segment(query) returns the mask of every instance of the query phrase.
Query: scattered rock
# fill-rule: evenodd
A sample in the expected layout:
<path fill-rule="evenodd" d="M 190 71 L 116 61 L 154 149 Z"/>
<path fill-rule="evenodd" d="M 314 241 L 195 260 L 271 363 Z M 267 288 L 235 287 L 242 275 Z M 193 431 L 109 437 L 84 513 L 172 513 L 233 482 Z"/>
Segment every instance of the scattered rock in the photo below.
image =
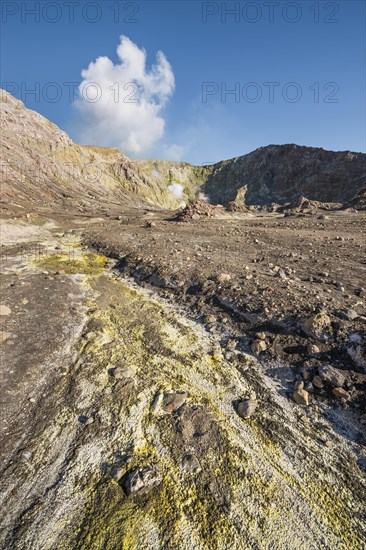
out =
<path fill-rule="evenodd" d="M 331 319 L 328 314 L 324 312 L 320 312 L 308 318 L 303 324 L 303 328 L 306 333 L 314 338 L 318 340 L 326 341 L 330 339 L 331 324 Z"/>
<path fill-rule="evenodd" d="M 357 319 L 359 316 L 357 312 L 355 310 L 351 309 L 347 309 L 339 312 L 339 316 L 343 319 L 351 321 Z"/>
<path fill-rule="evenodd" d="M 160 485 L 162 477 L 158 470 L 150 466 L 138 467 L 127 472 L 120 478 L 118 482 L 126 495 L 136 494 L 141 495 L 149 492 L 156 487 Z"/>
<path fill-rule="evenodd" d="M 285 272 L 281 267 L 280 269 L 278 269 L 275 275 L 275 277 L 278 277 L 285 280 L 286 278 L 287 280 L 287 276 Z"/>
<path fill-rule="evenodd" d="M 192 473 L 197 473 L 201 470 L 201 466 L 199 460 L 194 455 L 188 454 L 183 457 L 182 462 L 182 469 L 187 472 Z"/>
<path fill-rule="evenodd" d="M 30 451 L 25 449 L 20 452 L 20 459 L 25 462 L 29 461 L 32 459 L 33 453 Z"/>
<path fill-rule="evenodd" d="M 345 381 L 345 377 L 343 373 L 337 369 L 329 365 L 323 365 L 318 368 L 320 380 L 328 383 L 334 387 L 342 387 Z"/>
<path fill-rule="evenodd" d="M 258 403 L 256 399 L 247 399 L 240 402 L 239 403 L 237 407 L 237 411 L 239 416 L 244 419 L 250 417 L 254 413 L 258 406 Z"/>
<path fill-rule="evenodd" d="M 114 369 L 111 369 L 111 374 L 117 379 L 124 379 L 133 377 L 134 373 L 133 369 L 128 368 L 118 367 Z"/>
<path fill-rule="evenodd" d="M 7 316 L 11 314 L 11 310 L 8 306 L 4 305 L 0 305 L 0 316 Z"/>
<path fill-rule="evenodd" d="M 310 396 L 308 392 L 304 389 L 303 388 L 299 388 L 294 391 L 293 396 L 295 402 L 299 405 L 304 406 L 308 406 L 309 404 L 309 400 Z"/>
<path fill-rule="evenodd" d="M 315 375 L 312 381 L 313 386 L 314 386 L 319 389 L 322 389 L 324 386 L 323 380 L 317 375 Z"/>
<path fill-rule="evenodd" d="M 212 324 L 216 323 L 217 319 L 218 318 L 213 315 L 206 315 L 204 319 L 205 323 L 208 324 Z"/>
<path fill-rule="evenodd" d="M 313 344 L 308 344 L 307 349 L 307 354 L 310 356 L 314 356 L 320 353 L 320 351 L 319 347 Z"/>
<path fill-rule="evenodd" d="M 348 400 L 352 397 L 350 395 L 347 391 L 341 387 L 340 387 L 333 388 L 332 393 L 332 394 L 339 398 L 347 401 Z"/>
<path fill-rule="evenodd" d="M 366 371 L 366 340 L 358 333 L 355 334 L 350 337 L 347 349 L 349 355 L 357 366 L 362 369 Z"/>
<path fill-rule="evenodd" d="M 162 400 L 161 409 L 167 413 L 171 413 L 177 410 L 185 403 L 187 395 L 183 393 L 165 393 Z"/>
<path fill-rule="evenodd" d="M 218 282 L 223 282 L 230 281 L 232 277 L 231 276 L 230 274 L 225 273 L 221 273 L 217 278 Z"/>
<path fill-rule="evenodd" d="M 197 200 L 194 202 L 190 203 L 183 209 L 179 212 L 175 219 L 178 221 L 186 221 L 198 219 L 203 218 L 209 218 L 214 217 L 219 214 L 224 214 L 224 208 L 220 205 L 212 205 L 207 202 L 203 200 Z"/>
<path fill-rule="evenodd" d="M 1 331 L 0 334 L 0 344 L 4 343 L 11 339 L 13 335 L 10 333 L 5 331 Z"/>
<path fill-rule="evenodd" d="M 258 355 L 262 352 L 266 350 L 267 348 L 266 342 L 263 340 L 256 339 L 258 340 L 253 340 L 251 344 L 251 349 L 253 353 L 253 354 Z"/>

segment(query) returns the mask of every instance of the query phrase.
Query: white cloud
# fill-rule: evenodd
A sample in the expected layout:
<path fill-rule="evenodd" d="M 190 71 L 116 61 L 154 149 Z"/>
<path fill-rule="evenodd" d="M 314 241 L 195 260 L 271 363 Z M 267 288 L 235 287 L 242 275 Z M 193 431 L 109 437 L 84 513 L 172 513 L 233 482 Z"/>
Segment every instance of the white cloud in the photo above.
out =
<path fill-rule="evenodd" d="M 121 36 L 117 51 L 120 62 L 115 64 L 107 57 L 99 57 L 81 72 L 83 80 L 79 87 L 80 98 L 74 101 L 81 115 L 81 125 L 78 137 L 85 143 L 117 147 L 128 153 L 139 155 L 147 153 L 163 137 L 165 122 L 161 114 L 162 109 L 173 92 L 175 84 L 173 71 L 163 52 L 157 52 L 157 61 L 149 71 L 146 67 L 146 51 L 141 49 L 126 36 Z"/>
<path fill-rule="evenodd" d="M 174 183 L 170 185 L 169 184 L 168 188 L 174 196 L 178 199 L 179 199 L 183 198 L 184 190 L 184 186 L 178 183 Z"/>

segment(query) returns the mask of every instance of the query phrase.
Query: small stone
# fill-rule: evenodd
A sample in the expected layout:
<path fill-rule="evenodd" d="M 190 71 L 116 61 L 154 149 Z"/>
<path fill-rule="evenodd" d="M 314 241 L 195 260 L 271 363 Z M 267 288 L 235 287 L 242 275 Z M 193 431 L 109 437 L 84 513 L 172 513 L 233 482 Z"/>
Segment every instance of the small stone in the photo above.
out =
<path fill-rule="evenodd" d="M 20 456 L 21 460 L 26 462 L 30 460 L 32 460 L 31 459 L 33 455 L 29 450 L 23 450 L 22 452 L 21 450 Z"/>
<path fill-rule="evenodd" d="M 319 389 L 322 389 L 324 387 L 324 383 L 320 377 L 321 376 L 315 375 L 312 381 L 313 386 Z"/>
<path fill-rule="evenodd" d="M 34 397 L 32 397 L 28 399 L 29 402 L 33 404 L 37 401 L 36 400 Z"/>
<path fill-rule="evenodd" d="M 182 462 L 182 469 L 187 472 L 192 473 L 197 473 L 201 470 L 201 466 L 199 460 L 194 455 L 188 454 L 183 457 Z"/>
<path fill-rule="evenodd" d="M 358 314 L 355 310 L 348 308 L 350 309 L 343 310 L 339 312 L 339 316 L 344 319 L 351 321 L 356 319 L 360 316 Z"/>
<path fill-rule="evenodd" d="M 256 338 L 260 340 L 266 340 L 266 333 L 264 332 L 259 332 L 255 334 Z"/>
<path fill-rule="evenodd" d="M 230 281 L 231 279 L 231 275 L 226 273 L 221 273 L 217 278 L 218 282 L 223 282 Z"/>
<path fill-rule="evenodd" d="M 345 381 L 345 377 L 342 372 L 335 368 L 329 365 L 323 365 L 318 368 L 320 378 L 324 381 L 335 387 L 342 387 Z"/>
<path fill-rule="evenodd" d="M 293 397 L 294 399 L 297 404 L 303 406 L 308 406 L 309 404 L 309 398 L 310 396 L 308 392 L 304 389 L 298 389 L 294 391 Z"/>
<path fill-rule="evenodd" d="M 331 324 L 331 319 L 328 314 L 324 312 L 320 312 L 308 318 L 303 324 L 303 328 L 306 333 L 311 336 L 318 340 L 325 341 L 329 340 L 330 336 Z"/>
<path fill-rule="evenodd" d="M 145 467 L 137 467 L 127 472 L 120 478 L 118 482 L 126 495 L 127 496 L 134 494 L 145 494 L 149 492 L 160 484 L 162 479 L 161 475 L 159 471 L 150 466 Z"/>
<path fill-rule="evenodd" d="M 251 348 L 252 352 L 256 355 L 258 355 L 263 352 L 267 349 L 267 345 L 266 345 L 265 341 L 261 340 L 253 340 L 251 344 Z"/>
<path fill-rule="evenodd" d="M 206 315 L 204 319 L 206 324 L 212 324 L 216 323 L 217 319 L 218 318 L 213 315 Z"/>
<path fill-rule="evenodd" d="M 0 334 L 0 344 L 2 344 L 6 342 L 11 339 L 13 335 L 10 333 L 5 331 L 1 331 Z"/>
<path fill-rule="evenodd" d="M 119 379 L 124 379 L 133 377 L 134 373 L 134 371 L 133 370 L 129 368 L 118 367 L 112 370 L 112 372 L 114 378 Z"/>
<path fill-rule="evenodd" d="M 276 272 L 275 276 L 282 279 L 286 280 L 287 278 L 287 276 L 285 272 L 282 268 L 279 268 Z"/>
<path fill-rule="evenodd" d="M 8 306 L 4 305 L 0 305 L 0 316 L 7 316 L 11 314 L 11 310 Z"/>
<path fill-rule="evenodd" d="M 356 365 L 362 369 L 366 370 L 366 339 L 362 338 L 360 334 L 356 334 L 347 348 L 348 353 Z"/>
<path fill-rule="evenodd" d="M 22 305 L 27 305 L 29 301 L 27 300 L 29 299 L 24 298 L 21 302 Z"/>
<path fill-rule="evenodd" d="M 310 356 L 314 356 L 320 353 L 320 351 L 319 347 L 313 344 L 308 344 L 307 349 L 307 354 Z"/>
<path fill-rule="evenodd" d="M 258 404 L 257 400 L 249 399 L 241 401 L 238 405 L 237 410 L 239 416 L 244 419 L 250 417 L 254 413 L 258 406 Z"/>
<path fill-rule="evenodd" d="M 304 388 L 304 383 L 303 381 L 299 381 L 295 383 L 295 390 L 299 390 Z"/>
<path fill-rule="evenodd" d="M 148 221 L 146 224 L 147 229 L 148 228 L 151 228 L 156 226 L 156 222 L 152 221 Z"/>
<path fill-rule="evenodd" d="M 164 394 L 162 401 L 162 405 L 161 406 L 164 411 L 169 414 L 177 410 L 185 403 L 187 395 L 186 394 L 186 393 L 181 392 L 183 393 L 170 393 Z"/>
<path fill-rule="evenodd" d="M 64 275 L 66 274 L 65 270 L 58 270 L 54 273 L 57 275 Z"/>
<path fill-rule="evenodd" d="M 251 280 L 253 279 L 253 275 L 249 273 L 245 275 L 245 279 L 247 280 Z"/>
<path fill-rule="evenodd" d="M 337 388 L 333 388 L 332 393 L 336 397 L 347 401 L 348 400 L 351 398 L 350 394 L 345 390 L 341 387 L 335 387 Z"/>

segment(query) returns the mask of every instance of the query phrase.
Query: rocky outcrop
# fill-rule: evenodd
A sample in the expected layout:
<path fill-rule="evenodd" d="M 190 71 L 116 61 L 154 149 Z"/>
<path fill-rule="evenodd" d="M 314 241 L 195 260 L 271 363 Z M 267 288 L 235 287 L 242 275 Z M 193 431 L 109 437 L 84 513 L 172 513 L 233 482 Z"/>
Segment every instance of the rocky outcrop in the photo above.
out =
<path fill-rule="evenodd" d="M 366 210 L 366 187 L 362 189 L 361 189 L 355 197 L 349 201 L 344 205 L 344 208 L 353 208 L 357 210 Z"/>

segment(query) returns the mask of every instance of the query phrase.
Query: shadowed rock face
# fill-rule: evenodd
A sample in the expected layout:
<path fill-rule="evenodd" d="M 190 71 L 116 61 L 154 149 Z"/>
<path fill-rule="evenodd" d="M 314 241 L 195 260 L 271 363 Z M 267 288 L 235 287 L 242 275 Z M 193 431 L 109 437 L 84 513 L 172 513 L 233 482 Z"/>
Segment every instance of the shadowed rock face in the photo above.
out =
<path fill-rule="evenodd" d="M 203 187 L 204 192 L 209 195 L 211 202 L 225 204 L 235 199 L 238 190 L 244 186 L 248 186 L 246 197 L 246 204 L 268 204 L 272 202 L 284 203 L 295 200 L 298 196 L 303 195 L 309 199 L 327 202 L 335 202 L 342 203 L 351 199 L 366 185 L 366 155 L 361 153 L 328 151 L 318 148 L 305 147 L 292 144 L 290 145 L 272 145 L 260 148 L 249 154 L 215 164 Z"/>

